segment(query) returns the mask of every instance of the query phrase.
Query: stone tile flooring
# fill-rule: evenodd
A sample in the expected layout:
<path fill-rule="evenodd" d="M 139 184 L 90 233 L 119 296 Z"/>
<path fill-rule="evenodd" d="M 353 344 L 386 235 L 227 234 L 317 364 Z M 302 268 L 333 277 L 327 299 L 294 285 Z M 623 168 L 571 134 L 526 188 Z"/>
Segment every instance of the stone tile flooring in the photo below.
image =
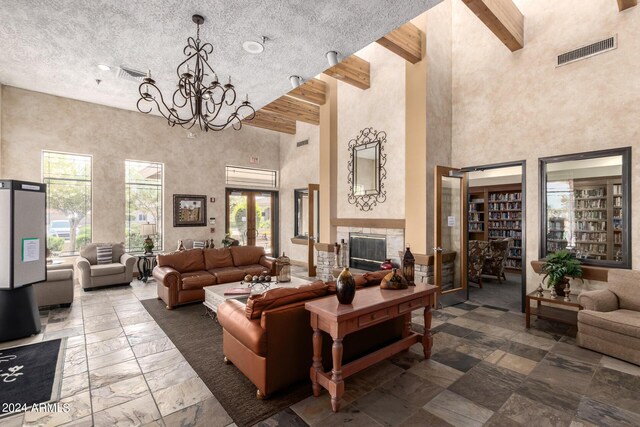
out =
<path fill-rule="evenodd" d="M 498 308 L 466 303 L 434 312 L 434 344 L 432 358 L 426 361 L 421 357 L 421 346 L 417 345 L 408 351 L 345 380 L 346 390 L 341 413 L 331 413 L 329 397 L 325 390 L 319 398 L 310 397 L 260 424 L 264 426 L 428 426 L 516 426 L 520 425 L 545 426 L 640 426 L 640 367 L 575 346 L 575 328 L 539 320 L 533 322 L 535 328 L 525 330 L 523 314 L 504 311 Z M 422 317 L 415 313 L 413 323 L 422 324 Z"/>
<path fill-rule="evenodd" d="M 138 301 L 156 297 L 156 284 L 152 281 L 146 284 L 136 280 L 130 286 L 114 287 L 85 292 L 76 286 L 74 302 L 71 307 L 41 311 L 42 331 L 38 336 L 0 344 L 0 348 L 4 348 L 58 338 L 67 337 L 61 396 L 61 401 L 70 403 L 70 413 L 29 412 L 2 419 L 0 425 L 14 426 L 132 426 L 137 425 L 160 426 L 222 426 L 235 425 L 226 412 L 176 348 Z"/>
<path fill-rule="evenodd" d="M 331 413 L 328 393 L 324 392 L 319 398 L 310 397 L 262 422 L 259 426 L 427 426 L 515 426 L 519 425 L 588 426 L 640 426 L 640 367 L 574 346 L 575 329 L 542 321 L 535 321 L 536 328 L 525 330 L 523 315 L 487 306 L 466 303 L 434 312 L 434 345 L 432 359 L 423 361 L 419 345 L 348 379 L 342 409 L 338 414 Z M 155 284 L 134 281 L 131 286 L 102 289 L 88 292 L 77 289 L 73 306 L 41 312 L 43 328 L 39 336 L 0 344 L 2 348 L 63 337 L 67 339 L 61 399 L 72 404 L 70 413 L 28 413 L 2 419 L 2 425 L 83 426 L 141 425 L 158 426 L 221 426 L 234 425 L 227 413 L 139 302 L 156 296 Z M 416 313 L 413 320 L 416 328 L 420 328 L 422 317 Z"/>

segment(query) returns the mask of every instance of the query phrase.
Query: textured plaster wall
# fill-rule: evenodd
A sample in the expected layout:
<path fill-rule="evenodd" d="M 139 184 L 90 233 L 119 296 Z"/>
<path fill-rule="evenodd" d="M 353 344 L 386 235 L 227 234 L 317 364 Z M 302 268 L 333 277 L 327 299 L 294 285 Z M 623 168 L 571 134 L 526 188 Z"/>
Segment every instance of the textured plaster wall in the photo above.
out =
<path fill-rule="evenodd" d="M 338 123 L 337 134 L 338 138 L 337 203 L 337 218 L 371 218 L 404 219 L 405 153 L 405 87 L 404 60 L 378 44 L 374 43 L 356 53 L 359 57 L 370 62 L 371 87 L 365 91 L 342 82 L 338 81 Z M 347 182 L 349 154 L 348 146 L 349 140 L 357 137 L 363 128 L 372 127 L 378 131 L 383 131 L 387 133 L 384 151 L 387 156 L 386 170 L 387 177 L 383 184 L 388 196 L 386 202 L 377 205 L 370 212 L 363 212 L 354 205 L 348 203 L 349 186 Z"/>
<path fill-rule="evenodd" d="M 142 114 L 4 86 L 2 93 L 2 148 L 0 156 L 4 178 L 40 181 L 42 177 L 41 156 L 42 149 L 93 155 L 93 242 L 124 241 L 125 219 L 125 159 L 159 162 L 164 163 L 164 216 L 165 250 L 175 248 L 178 239 L 191 238 L 213 238 L 218 245 L 224 236 L 225 216 L 224 168 L 226 164 L 249 166 L 249 156 L 259 155 L 259 167 L 279 170 L 279 137 L 277 133 L 244 126 L 241 131 L 198 133 L 196 140 L 186 139 L 186 130 L 168 127 L 163 119 Z M 217 221 L 215 234 L 211 234 L 208 227 L 173 227 L 172 194 L 199 194 L 217 198 L 215 203 L 207 203 L 208 217 L 215 217 Z"/>
<path fill-rule="evenodd" d="M 526 180 L 527 262 L 539 256 L 539 189 L 538 158 L 543 157 L 627 146 L 632 146 L 633 212 L 640 212 L 640 199 L 637 195 L 640 190 L 640 80 L 637 73 L 640 66 L 640 6 L 619 13 L 615 2 L 607 0 L 573 1 L 540 0 L 536 1 L 514 0 L 525 16 L 525 48 L 512 54 L 462 2 L 453 2 L 453 103 L 452 164 L 461 167 L 526 159 Z M 558 68 L 553 65 L 557 54 L 618 33 L 618 49 L 589 59 Z M 534 289 L 540 279 L 527 263 L 528 290 Z M 632 218 L 633 242 L 640 242 L 640 221 L 637 215 Z M 633 269 L 640 269 L 640 251 L 636 243 L 633 253 Z"/>
<path fill-rule="evenodd" d="M 3 177 L 2 164 L 2 140 L 1 135 L 2 137 L 2 116 L 3 118 L 2 109 L 3 87 L 4 87 L 1 83 L 0 86 L 0 177 Z"/>
<path fill-rule="evenodd" d="M 294 236 L 295 219 L 294 198 L 294 190 L 308 187 L 309 183 L 318 184 L 319 180 L 319 127 L 302 122 L 297 122 L 297 130 L 296 135 L 280 134 L 280 236 L 281 240 L 280 248 L 293 260 L 300 261 L 306 263 L 308 255 L 308 246 L 292 244 L 290 239 Z M 309 139 L 309 144 L 301 147 L 296 147 L 296 142 L 305 140 Z"/>
<path fill-rule="evenodd" d="M 427 253 L 431 253 L 434 246 L 434 235 L 433 226 L 435 218 L 434 213 L 434 168 L 439 165 L 444 166 L 451 165 L 452 148 L 451 141 L 452 119 L 452 4 L 461 2 L 446 0 L 426 12 L 426 24 L 422 29 L 426 34 L 427 90 L 427 114 L 426 118 L 427 126 L 426 142 L 427 146 L 426 167 L 426 202 L 427 206 L 426 213 L 427 232 L 426 245 Z"/>

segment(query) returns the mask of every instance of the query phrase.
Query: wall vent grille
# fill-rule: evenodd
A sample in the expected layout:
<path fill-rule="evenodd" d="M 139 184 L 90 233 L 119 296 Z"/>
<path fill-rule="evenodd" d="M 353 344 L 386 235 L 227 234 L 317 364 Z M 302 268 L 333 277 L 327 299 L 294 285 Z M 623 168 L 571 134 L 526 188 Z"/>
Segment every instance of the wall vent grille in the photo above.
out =
<path fill-rule="evenodd" d="M 306 140 L 298 141 L 296 144 L 297 147 L 301 147 L 309 144 L 309 140 L 307 138 Z"/>
<path fill-rule="evenodd" d="M 138 82 L 138 83 L 142 83 L 143 79 L 146 77 L 146 73 L 141 71 L 135 70 L 124 66 L 120 66 L 117 73 L 117 77 L 121 79 Z"/>
<path fill-rule="evenodd" d="M 613 50 L 617 48 L 617 34 L 608 38 L 599 41 L 561 54 L 557 56 L 557 67 L 561 66 L 581 60 L 603 53 Z"/>

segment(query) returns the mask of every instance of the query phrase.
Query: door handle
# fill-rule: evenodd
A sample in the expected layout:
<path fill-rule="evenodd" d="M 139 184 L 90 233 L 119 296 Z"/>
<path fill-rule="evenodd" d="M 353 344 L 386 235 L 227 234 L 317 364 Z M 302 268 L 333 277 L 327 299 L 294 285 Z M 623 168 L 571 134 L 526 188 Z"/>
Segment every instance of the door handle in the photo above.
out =
<path fill-rule="evenodd" d="M 435 247 L 433 248 L 434 252 L 440 253 L 444 251 L 444 249 L 440 247 Z"/>

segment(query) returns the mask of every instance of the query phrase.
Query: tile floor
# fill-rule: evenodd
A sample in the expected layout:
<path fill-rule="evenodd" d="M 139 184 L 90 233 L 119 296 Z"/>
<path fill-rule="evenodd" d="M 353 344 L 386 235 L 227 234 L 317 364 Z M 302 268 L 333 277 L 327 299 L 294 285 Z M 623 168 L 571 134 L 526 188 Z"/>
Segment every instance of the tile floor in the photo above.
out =
<path fill-rule="evenodd" d="M 424 361 L 419 345 L 348 379 L 341 413 L 332 414 L 327 392 L 316 398 L 310 397 L 262 422 L 260 426 L 348 425 L 353 426 L 482 426 L 552 425 L 573 427 L 599 425 L 640 426 L 640 367 L 576 347 L 572 329 L 542 321 L 536 322 L 537 329 L 525 330 L 523 315 L 473 303 L 466 303 L 434 312 L 434 345 L 432 359 Z M 0 344 L 1 348 L 67 336 L 67 343 L 62 388 L 62 401 L 71 403 L 70 413 L 28 413 L 1 420 L 3 426 L 37 425 L 110 426 L 114 425 L 185 426 L 200 425 L 209 427 L 234 425 L 227 413 L 139 302 L 156 296 L 155 283 L 133 282 L 131 286 L 84 292 L 78 289 L 72 307 L 41 312 L 43 327 L 42 334 L 27 339 Z M 416 314 L 413 321 L 419 329 L 423 319 Z"/>
<path fill-rule="evenodd" d="M 575 346 L 575 328 L 542 321 L 535 321 L 537 329 L 525 330 L 523 314 L 468 303 L 435 311 L 433 324 L 434 344 L 431 360 L 423 360 L 419 345 L 346 380 L 346 391 L 341 412 L 336 414 L 331 413 L 328 393 L 324 392 L 319 398 L 310 397 L 263 422 L 261 426 L 424 426 L 591 426 L 640 426 L 640 367 Z M 416 314 L 413 321 L 420 324 L 423 320 Z"/>
<path fill-rule="evenodd" d="M 234 425 L 230 417 L 168 338 L 138 301 L 156 297 L 156 282 L 143 283 L 136 280 L 131 286 L 100 289 L 85 293 L 77 286 L 72 307 L 41 311 L 42 330 L 39 335 L 25 339 L 0 344 L 3 348 L 58 338 L 67 337 L 61 396 L 61 402 L 71 404 L 69 413 L 30 412 L 3 419 L 0 424 L 4 426 L 130 426 L 137 425 L 160 426 L 181 426 L 192 425 L 221 426 Z"/>

